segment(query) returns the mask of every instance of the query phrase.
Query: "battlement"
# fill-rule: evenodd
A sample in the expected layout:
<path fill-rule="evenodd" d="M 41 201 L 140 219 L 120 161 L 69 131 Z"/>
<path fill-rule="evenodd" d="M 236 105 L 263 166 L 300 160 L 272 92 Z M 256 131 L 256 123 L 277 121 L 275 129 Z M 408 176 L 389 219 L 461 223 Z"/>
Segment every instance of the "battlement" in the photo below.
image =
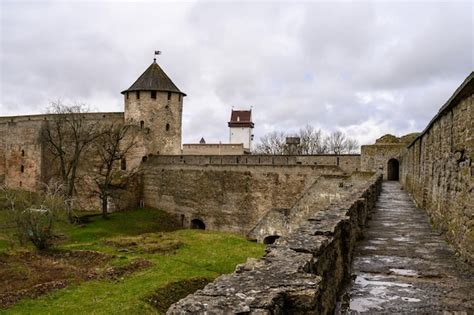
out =
<path fill-rule="evenodd" d="M 58 114 L 35 114 L 33 115 L 7 116 L 0 117 L 0 124 L 16 123 L 21 122 L 35 121 L 36 122 L 41 121 L 45 121 L 50 120 Z M 91 112 L 87 113 L 82 114 L 86 119 L 95 120 L 107 119 L 108 118 L 123 119 L 124 113 L 122 112 Z"/>
<path fill-rule="evenodd" d="M 237 165 L 260 166 L 319 166 L 323 167 L 326 166 L 337 167 L 343 171 L 349 173 L 359 171 L 360 159 L 360 154 L 344 154 L 342 155 L 328 154 L 326 155 L 151 155 L 148 159 L 149 162 L 157 165 L 181 165 L 185 164 L 192 165 Z"/>

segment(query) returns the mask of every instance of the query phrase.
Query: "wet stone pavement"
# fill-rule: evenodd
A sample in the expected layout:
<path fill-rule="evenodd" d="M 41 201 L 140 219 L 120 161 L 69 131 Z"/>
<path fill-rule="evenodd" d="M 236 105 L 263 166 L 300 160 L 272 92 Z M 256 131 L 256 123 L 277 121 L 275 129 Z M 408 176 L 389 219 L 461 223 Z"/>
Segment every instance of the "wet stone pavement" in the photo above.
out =
<path fill-rule="evenodd" d="M 379 200 L 365 231 L 365 238 L 358 243 L 354 253 L 353 270 L 354 280 L 343 299 L 342 313 L 351 314 L 367 313 L 374 314 L 386 313 L 419 314 L 474 314 L 474 269 L 458 260 L 441 235 L 431 228 L 428 217 L 423 210 L 416 208 L 409 195 L 403 190 L 398 182 L 384 182 Z"/>

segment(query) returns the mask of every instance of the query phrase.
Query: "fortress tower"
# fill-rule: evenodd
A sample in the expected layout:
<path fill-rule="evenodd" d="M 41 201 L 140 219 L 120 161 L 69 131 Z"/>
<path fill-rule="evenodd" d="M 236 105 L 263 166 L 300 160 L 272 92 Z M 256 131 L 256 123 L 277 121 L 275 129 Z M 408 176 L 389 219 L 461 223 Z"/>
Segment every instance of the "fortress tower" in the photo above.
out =
<path fill-rule="evenodd" d="M 142 136 L 137 141 L 137 148 L 134 153 L 135 156 L 145 159 L 149 154 L 174 155 L 180 154 L 181 150 L 181 141 L 183 98 L 186 94 L 181 92 L 156 62 L 155 58 L 153 62 L 144 72 L 129 88 L 121 92 L 124 96 L 124 101 L 125 105 L 124 116 L 126 122 L 137 125 L 144 131 Z"/>
<path fill-rule="evenodd" d="M 252 111 L 250 110 L 232 110 L 231 115 L 230 121 L 228 122 L 229 132 L 229 144 L 243 144 L 244 150 L 250 152 L 253 139 L 252 129 L 254 128 L 254 124 L 251 117 Z"/>

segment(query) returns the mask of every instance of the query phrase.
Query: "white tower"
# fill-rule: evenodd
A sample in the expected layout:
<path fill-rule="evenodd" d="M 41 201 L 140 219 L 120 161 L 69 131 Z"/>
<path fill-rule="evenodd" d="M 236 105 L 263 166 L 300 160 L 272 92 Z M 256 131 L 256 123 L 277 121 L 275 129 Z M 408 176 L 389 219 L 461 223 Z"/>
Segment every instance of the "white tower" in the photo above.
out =
<path fill-rule="evenodd" d="M 252 121 L 251 110 L 232 110 L 231 115 L 230 121 L 228 122 L 229 130 L 229 142 L 232 144 L 243 144 L 245 150 L 250 152 L 253 139 L 252 129 L 254 128 L 254 124 Z"/>

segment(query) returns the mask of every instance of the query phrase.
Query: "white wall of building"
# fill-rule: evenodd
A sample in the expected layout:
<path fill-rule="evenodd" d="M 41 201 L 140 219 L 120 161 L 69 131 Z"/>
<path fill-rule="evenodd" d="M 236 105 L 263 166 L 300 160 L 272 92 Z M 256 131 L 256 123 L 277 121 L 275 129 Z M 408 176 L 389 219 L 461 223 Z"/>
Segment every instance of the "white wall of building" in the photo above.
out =
<path fill-rule="evenodd" d="M 230 127 L 230 138 L 229 143 L 234 144 L 238 144 L 242 143 L 245 149 L 251 150 L 252 140 L 252 128 L 248 127 Z"/>

